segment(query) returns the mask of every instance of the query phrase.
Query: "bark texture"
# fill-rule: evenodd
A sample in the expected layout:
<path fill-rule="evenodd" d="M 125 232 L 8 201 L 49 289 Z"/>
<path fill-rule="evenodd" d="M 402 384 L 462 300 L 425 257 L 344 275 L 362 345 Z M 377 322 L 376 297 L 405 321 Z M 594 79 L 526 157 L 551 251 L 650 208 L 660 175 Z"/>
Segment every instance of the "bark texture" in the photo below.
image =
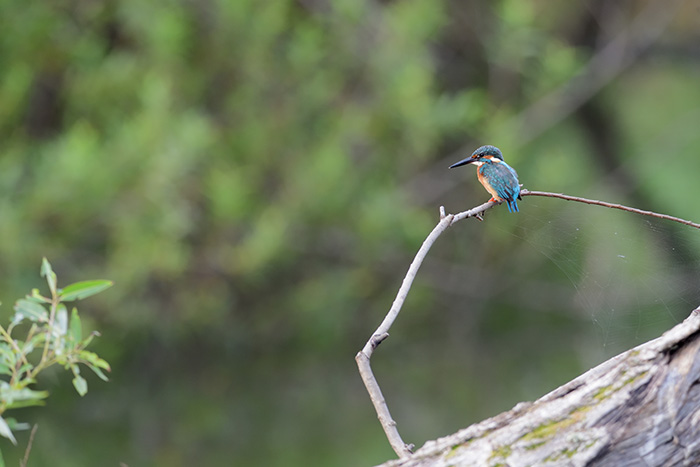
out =
<path fill-rule="evenodd" d="M 658 338 L 618 355 L 535 401 L 518 404 L 511 410 L 442 438 L 428 442 L 409 458 L 385 463 L 384 467 L 406 467 L 489 466 L 493 467 L 560 466 L 700 466 L 700 308 L 697 308 L 687 319 Z"/>

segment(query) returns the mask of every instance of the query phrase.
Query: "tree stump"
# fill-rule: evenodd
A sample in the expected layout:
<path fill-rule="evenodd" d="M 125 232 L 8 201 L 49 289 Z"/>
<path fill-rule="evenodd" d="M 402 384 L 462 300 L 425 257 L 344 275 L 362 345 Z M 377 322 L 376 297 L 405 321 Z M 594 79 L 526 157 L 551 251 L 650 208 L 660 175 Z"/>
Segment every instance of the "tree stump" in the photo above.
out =
<path fill-rule="evenodd" d="M 700 325 L 700 308 L 696 308 L 688 318 L 658 338 L 631 349 L 599 365 L 534 402 L 519 403 L 513 409 L 440 439 L 429 441 L 408 458 L 386 462 L 383 467 L 408 467 L 487 466 L 496 467 L 559 466 L 700 466 Z"/>

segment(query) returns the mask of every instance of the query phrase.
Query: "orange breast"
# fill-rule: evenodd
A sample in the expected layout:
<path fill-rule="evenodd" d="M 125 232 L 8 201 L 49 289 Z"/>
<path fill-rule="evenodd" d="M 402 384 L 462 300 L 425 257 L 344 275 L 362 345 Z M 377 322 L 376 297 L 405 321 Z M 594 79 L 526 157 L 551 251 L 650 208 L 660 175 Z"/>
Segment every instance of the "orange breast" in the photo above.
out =
<path fill-rule="evenodd" d="M 481 170 L 477 170 L 477 174 L 479 182 L 483 185 L 486 190 L 491 194 L 495 201 L 501 202 L 504 200 L 503 199 L 499 197 L 496 191 L 490 184 L 487 179 L 487 178 L 482 175 Z"/>

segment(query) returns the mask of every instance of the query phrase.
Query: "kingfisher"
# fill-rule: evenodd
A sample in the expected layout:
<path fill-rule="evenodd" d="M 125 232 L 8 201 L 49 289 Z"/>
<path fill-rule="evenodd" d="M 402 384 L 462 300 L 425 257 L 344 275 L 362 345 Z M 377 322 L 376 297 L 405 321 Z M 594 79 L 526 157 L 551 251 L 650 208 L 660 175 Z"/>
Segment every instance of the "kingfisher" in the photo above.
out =
<path fill-rule="evenodd" d="M 520 196 L 520 185 L 516 171 L 504 161 L 502 153 L 497 147 L 489 145 L 484 145 L 475 150 L 471 156 L 460 161 L 448 167 L 453 168 L 472 163 L 477 166 L 477 176 L 479 181 L 492 196 L 490 200 L 498 203 L 506 201 L 509 212 L 519 212 L 516 199 L 522 199 Z"/>

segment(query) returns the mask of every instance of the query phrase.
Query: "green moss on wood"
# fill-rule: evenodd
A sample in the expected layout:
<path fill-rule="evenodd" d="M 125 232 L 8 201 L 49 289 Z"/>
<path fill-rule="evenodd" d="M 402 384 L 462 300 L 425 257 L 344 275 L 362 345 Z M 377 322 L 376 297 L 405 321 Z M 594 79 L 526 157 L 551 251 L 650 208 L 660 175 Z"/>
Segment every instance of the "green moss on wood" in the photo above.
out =
<path fill-rule="evenodd" d="M 506 458 L 511 455 L 512 451 L 512 448 L 508 445 L 504 446 L 502 446 L 495 449 L 493 451 L 490 457 L 490 459 L 501 457 L 499 458 Z"/>
<path fill-rule="evenodd" d="M 522 436 L 521 439 L 526 441 L 529 440 L 548 438 L 560 430 L 564 429 L 576 422 L 576 418 L 571 417 L 557 421 L 550 421 L 550 422 L 541 424 L 530 432 Z"/>
<path fill-rule="evenodd" d="M 634 376 L 633 376 L 629 378 L 623 382 L 623 387 L 627 385 L 635 383 L 635 382 L 644 377 L 648 374 L 648 371 L 644 371 Z"/>
<path fill-rule="evenodd" d="M 536 442 L 527 446 L 525 446 L 525 450 L 534 450 L 543 445 L 546 444 L 546 441 L 539 441 L 541 442 Z"/>
<path fill-rule="evenodd" d="M 599 388 L 593 396 L 594 399 L 599 402 L 604 400 L 611 396 L 612 390 L 613 392 L 613 385 L 609 385 Z"/>

